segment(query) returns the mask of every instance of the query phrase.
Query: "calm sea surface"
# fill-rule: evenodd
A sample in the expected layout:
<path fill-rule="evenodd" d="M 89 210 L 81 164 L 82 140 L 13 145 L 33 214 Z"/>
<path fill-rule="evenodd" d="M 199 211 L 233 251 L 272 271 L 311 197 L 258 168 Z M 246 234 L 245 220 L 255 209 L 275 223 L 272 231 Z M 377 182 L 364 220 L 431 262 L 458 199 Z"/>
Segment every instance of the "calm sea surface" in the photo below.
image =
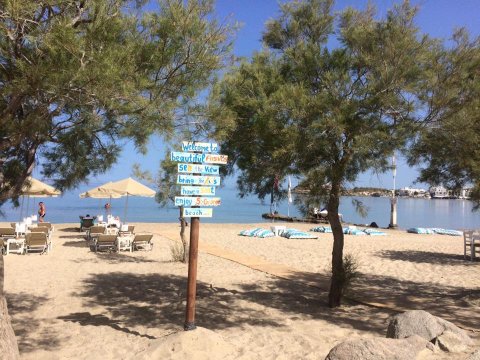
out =
<path fill-rule="evenodd" d="M 398 227 L 405 229 L 411 227 L 439 227 L 451 229 L 480 228 L 480 213 L 472 211 L 472 202 L 464 200 L 421 199 L 399 198 L 398 203 Z M 45 201 L 47 208 L 46 221 L 57 223 L 77 222 L 80 215 L 95 215 L 103 213 L 103 205 L 109 200 L 87 199 L 80 199 L 77 195 L 85 189 L 81 189 L 57 198 L 35 198 L 25 199 L 23 213 L 25 217 L 28 201 L 28 213 L 31 214 L 37 211 L 39 201 Z M 263 203 L 255 197 L 238 198 L 235 189 L 226 187 L 217 190 L 217 196 L 222 197 L 222 206 L 213 209 L 213 219 L 202 218 L 202 222 L 217 223 L 251 223 L 262 222 L 261 214 L 269 211 L 270 205 L 268 201 Z M 343 215 L 345 221 L 352 223 L 368 224 L 374 221 L 381 227 L 388 226 L 390 218 L 390 202 L 389 198 L 359 197 L 342 197 L 340 211 Z M 173 206 L 163 208 L 158 205 L 153 198 L 129 197 L 128 204 L 127 221 L 132 222 L 176 222 L 179 215 L 178 209 Z M 124 220 L 124 214 L 126 198 L 112 199 L 112 214 Z M 6 216 L 1 221 L 19 221 L 21 208 L 15 209 L 6 206 L 2 208 Z M 359 199 L 368 210 L 368 215 L 363 219 L 356 211 L 351 199 Z M 286 215 L 288 210 L 288 203 L 284 201 L 278 205 L 279 212 Z M 290 205 L 290 216 L 301 216 L 299 212 L 294 206 Z"/>

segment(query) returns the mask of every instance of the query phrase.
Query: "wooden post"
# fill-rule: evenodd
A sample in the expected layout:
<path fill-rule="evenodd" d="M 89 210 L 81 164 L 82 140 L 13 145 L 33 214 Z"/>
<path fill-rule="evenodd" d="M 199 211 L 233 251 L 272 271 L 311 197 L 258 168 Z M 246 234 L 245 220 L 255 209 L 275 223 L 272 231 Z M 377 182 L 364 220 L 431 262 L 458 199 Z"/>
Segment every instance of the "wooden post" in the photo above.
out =
<path fill-rule="evenodd" d="M 195 312 L 196 290 L 197 269 L 198 255 L 199 227 L 200 221 L 200 217 L 192 217 L 190 227 L 190 242 L 189 261 L 188 274 L 187 297 L 187 301 L 185 321 L 184 328 L 185 331 L 193 330 L 196 328 L 195 321 Z"/>

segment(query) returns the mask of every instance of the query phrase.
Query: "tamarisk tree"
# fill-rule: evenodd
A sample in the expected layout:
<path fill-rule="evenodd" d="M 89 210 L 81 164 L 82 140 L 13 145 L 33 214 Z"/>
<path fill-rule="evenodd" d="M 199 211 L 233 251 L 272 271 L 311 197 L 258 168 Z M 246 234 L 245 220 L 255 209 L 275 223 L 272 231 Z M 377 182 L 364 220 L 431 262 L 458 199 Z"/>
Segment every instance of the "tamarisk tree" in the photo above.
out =
<path fill-rule="evenodd" d="M 0 206 L 10 199 L 16 199 L 35 166 L 61 190 L 73 187 L 89 177 L 106 171 L 119 158 L 121 139 L 133 140 L 139 150 L 144 151 L 147 139 L 153 133 L 169 134 L 176 125 L 176 109 L 209 85 L 215 71 L 223 67 L 229 48 L 230 25 L 219 25 L 212 15 L 213 0 L 184 1 L 180 0 L 160 0 L 154 12 L 142 7 L 148 2 L 139 0 L 1 0 L 0 5 Z M 0 290 L 0 342 L 2 351 L 10 346 L 4 335 L 3 327 L 9 318 L 4 305 L 3 286 Z M 2 280 L 3 285 L 3 261 L 0 256 Z"/>
<path fill-rule="evenodd" d="M 262 197 L 271 189 L 271 181 L 275 175 L 295 174 L 303 179 L 312 196 L 323 196 L 327 203 L 328 217 L 333 233 L 332 276 L 328 302 L 331 307 L 340 306 L 345 280 L 343 261 L 344 236 L 338 214 L 341 187 L 348 182 L 353 182 L 359 174 L 369 169 L 384 171 L 389 168 L 388 160 L 396 149 L 402 150 L 424 125 L 436 122 L 445 112 L 453 112 L 462 105 L 456 90 L 463 80 L 455 74 L 456 63 L 450 55 L 456 49 L 445 49 L 442 42 L 421 34 L 413 21 L 418 10 L 405 2 L 392 8 L 384 18 L 378 18 L 371 6 L 363 11 L 348 8 L 337 14 L 332 13 L 333 2 L 328 0 L 306 0 L 282 4 L 279 18 L 267 22 L 263 38 L 264 48 L 228 72 L 212 94 L 210 105 L 211 115 L 215 122 L 215 131 L 224 152 L 230 156 L 229 172 L 239 171 L 238 185 L 242 193 L 255 193 Z"/>

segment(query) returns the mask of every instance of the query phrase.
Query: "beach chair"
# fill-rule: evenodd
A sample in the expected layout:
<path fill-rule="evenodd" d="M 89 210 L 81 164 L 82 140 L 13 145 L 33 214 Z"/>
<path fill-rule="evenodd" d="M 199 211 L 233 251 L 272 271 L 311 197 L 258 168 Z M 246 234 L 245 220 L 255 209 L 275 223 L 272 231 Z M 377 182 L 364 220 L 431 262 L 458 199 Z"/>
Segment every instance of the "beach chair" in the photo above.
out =
<path fill-rule="evenodd" d="M 117 236 L 115 235 L 101 234 L 95 239 L 94 250 L 95 252 L 104 249 L 115 251 L 117 250 L 116 241 Z"/>
<path fill-rule="evenodd" d="M 480 235 L 479 231 L 467 230 L 463 233 L 464 235 L 464 256 L 465 260 L 469 255 L 471 261 L 474 261 L 477 251 L 480 255 Z"/>
<path fill-rule="evenodd" d="M 132 242 L 132 249 L 135 250 L 141 249 L 148 250 L 152 250 L 153 246 L 152 240 L 153 236 L 152 234 L 139 234 L 134 236 L 134 238 Z"/>
<path fill-rule="evenodd" d="M 119 234 L 120 235 L 132 235 L 134 234 L 134 230 L 135 226 L 133 225 L 123 225 L 120 227 Z"/>
<path fill-rule="evenodd" d="M 16 233 L 14 228 L 10 227 L 1 227 L 0 230 L 0 237 L 3 239 L 14 238 L 16 237 Z"/>
<path fill-rule="evenodd" d="M 87 230 L 86 234 L 88 242 L 89 241 L 94 241 L 99 235 L 107 233 L 106 232 L 106 227 L 104 226 L 95 225 L 88 229 Z"/>
<path fill-rule="evenodd" d="M 53 233 L 54 229 L 53 225 L 51 223 L 47 222 L 41 222 L 43 223 L 39 223 L 38 222 L 37 227 L 44 227 L 48 228 L 49 232 L 49 233 Z"/>
<path fill-rule="evenodd" d="M 24 253 L 35 251 L 40 251 L 40 254 L 48 253 L 50 249 L 50 244 L 49 239 L 47 233 L 41 232 L 32 232 L 26 234 L 25 241 Z"/>
<path fill-rule="evenodd" d="M 94 226 L 95 217 L 90 217 L 86 218 L 82 216 L 80 216 L 80 232 L 81 232 Z"/>

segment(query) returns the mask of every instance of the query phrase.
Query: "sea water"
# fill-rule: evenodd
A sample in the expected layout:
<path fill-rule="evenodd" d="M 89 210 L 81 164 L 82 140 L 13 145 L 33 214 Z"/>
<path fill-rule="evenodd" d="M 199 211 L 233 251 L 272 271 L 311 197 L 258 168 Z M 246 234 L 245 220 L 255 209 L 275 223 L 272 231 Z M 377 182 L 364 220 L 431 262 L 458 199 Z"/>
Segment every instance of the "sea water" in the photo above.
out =
<path fill-rule="evenodd" d="M 438 227 L 452 229 L 480 228 L 480 212 L 472 212 L 473 203 L 469 200 L 441 199 L 398 198 L 397 213 L 397 221 L 400 228 L 406 229 L 410 227 Z M 77 195 L 86 189 L 69 192 L 58 198 L 35 198 L 25 199 L 22 215 L 20 207 L 15 209 L 6 204 L 2 209 L 4 216 L 0 221 L 18 221 L 23 215 L 36 213 L 39 201 L 44 201 L 47 207 L 47 212 L 45 220 L 54 223 L 75 223 L 79 221 L 79 216 L 104 214 L 104 206 L 108 199 L 80 199 Z M 270 211 L 270 201 L 262 201 L 254 196 L 239 198 L 235 187 L 217 188 L 216 197 L 221 197 L 221 205 L 213 208 L 213 218 L 202 218 L 201 222 L 216 223 L 254 223 L 271 221 L 262 219 L 261 215 Z M 128 206 L 125 213 L 127 198 L 112 199 L 111 213 L 123 221 L 126 215 L 127 222 L 178 222 L 179 210 L 172 204 L 162 208 L 153 198 L 133 197 L 128 197 Z M 375 222 L 381 227 L 387 227 L 390 221 L 390 199 L 385 197 L 342 197 L 339 211 L 343 214 L 343 219 L 349 223 L 368 224 Z M 299 211 L 285 200 L 277 203 L 277 211 L 283 215 L 302 217 Z M 355 211 L 354 199 L 360 201 L 367 210 L 367 217 L 362 217 Z"/>

